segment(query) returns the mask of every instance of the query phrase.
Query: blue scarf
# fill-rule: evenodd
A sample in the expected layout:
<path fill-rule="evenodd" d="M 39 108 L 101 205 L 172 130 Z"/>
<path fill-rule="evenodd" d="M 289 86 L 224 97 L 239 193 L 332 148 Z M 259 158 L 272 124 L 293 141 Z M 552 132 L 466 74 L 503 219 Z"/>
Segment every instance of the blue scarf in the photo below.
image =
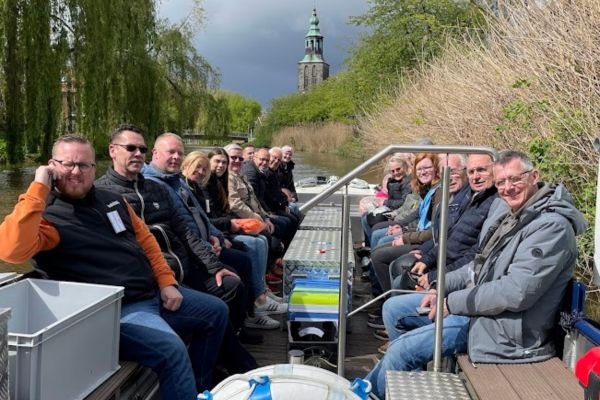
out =
<path fill-rule="evenodd" d="M 424 198 L 419 207 L 418 216 L 419 214 L 419 220 L 417 228 L 418 231 L 422 231 L 430 228 L 431 224 L 431 219 L 428 218 L 428 213 L 434 195 L 439 186 L 440 185 L 436 185 L 428 191 Z"/>

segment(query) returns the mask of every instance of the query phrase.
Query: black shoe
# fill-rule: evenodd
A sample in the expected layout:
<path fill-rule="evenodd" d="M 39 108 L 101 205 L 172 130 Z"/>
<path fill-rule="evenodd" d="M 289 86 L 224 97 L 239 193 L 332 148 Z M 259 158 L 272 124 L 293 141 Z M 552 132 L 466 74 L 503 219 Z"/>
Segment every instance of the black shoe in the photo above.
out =
<path fill-rule="evenodd" d="M 359 258 L 366 257 L 370 256 L 371 251 L 370 247 L 366 246 L 363 246 L 356 251 L 356 253 Z"/>
<path fill-rule="evenodd" d="M 379 317 L 375 318 L 369 318 L 367 322 L 367 325 L 372 328 L 377 329 L 385 329 L 385 325 L 384 325 L 382 317 Z"/>
<path fill-rule="evenodd" d="M 361 273 L 360 280 L 363 282 L 369 282 L 371 281 L 370 274 L 368 271 L 365 271 Z"/>
<path fill-rule="evenodd" d="M 242 329 L 238 334 L 238 338 L 239 340 L 242 344 L 246 344 L 255 345 L 262 344 L 264 339 L 262 334 L 249 333 L 246 329 Z"/>

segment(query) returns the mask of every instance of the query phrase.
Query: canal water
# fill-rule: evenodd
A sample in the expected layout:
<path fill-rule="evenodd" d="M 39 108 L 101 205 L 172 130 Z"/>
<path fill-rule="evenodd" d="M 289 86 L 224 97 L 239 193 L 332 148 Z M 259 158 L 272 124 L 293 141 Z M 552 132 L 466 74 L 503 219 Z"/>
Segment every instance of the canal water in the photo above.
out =
<path fill-rule="evenodd" d="M 360 164 L 361 160 L 341 157 L 333 154 L 323 154 L 295 153 L 294 158 L 296 165 L 294 172 L 294 176 L 296 181 L 300 179 L 317 175 L 325 176 L 329 176 L 333 175 L 342 176 Z M 32 180 L 35 172 L 36 167 L 29 167 L 17 168 L 9 170 L 0 170 L 0 222 L 13 208 L 19 195 L 25 191 Z M 8 272 L 12 271 L 25 272 L 31 268 L 28 263 L 21 265 L 12 265 L 0 261 L 0 272 Z M 380 182 L 383 175 L 381 169 L 360 177 L 372 183 Z M 104 174 L 110 161 L 102 161 L 98 163 L 97 172 L 99 176 Z"/>

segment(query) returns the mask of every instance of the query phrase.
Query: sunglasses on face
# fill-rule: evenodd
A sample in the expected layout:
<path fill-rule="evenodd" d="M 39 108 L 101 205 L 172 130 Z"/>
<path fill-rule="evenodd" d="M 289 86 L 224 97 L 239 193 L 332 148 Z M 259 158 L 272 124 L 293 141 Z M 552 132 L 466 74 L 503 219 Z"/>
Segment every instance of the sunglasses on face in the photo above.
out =
<path fill-rule="evenodd" d="M 140 153 L 145 154 L 148 150 L 149 149 L 145 146 L 138 146 L 131 144 L 121 144 L 113 143 L 113 144 L 124 148 L 125 149 L 129 152 L 133 153 L 137 150 L 139 149 Z"/>
<path fill-rule="evenodd" d="M 243 159 L 243 157 L 237 156 L 230 156 L 231 161 L 242 161 Z"/>

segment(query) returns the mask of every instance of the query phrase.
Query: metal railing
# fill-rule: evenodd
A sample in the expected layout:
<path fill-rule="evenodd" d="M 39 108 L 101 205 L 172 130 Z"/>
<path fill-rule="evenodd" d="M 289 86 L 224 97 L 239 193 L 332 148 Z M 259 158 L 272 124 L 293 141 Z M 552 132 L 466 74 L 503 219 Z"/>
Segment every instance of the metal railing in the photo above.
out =
<path fill-rule="evenodd" d="M 348 275 L 348 236 L 350 231 L 349 210 L 349 202 L 347 187 L 351 180 L 360 175 L 389 155 L 396 152 L 409 153 L 462 154 L 489 154 L 495 162 L 498 156 L 497 151 L 489 147 L 477 146 L 443 145 L 390 145 L 379 152 L 342 177 L 336 182 L 300 207 L 301 212 L 305 213 L 325 199 L 329 197 L 345 185 L 347 189 L 343 195 L 341 240 L 340 278 L 338 332 L 338 375 L 343 376 L 344 371 L 346 336 L 346 319 L 375 301 L 400 290 L 393 289 L 379 296 L 353 312 L 347 314 L 347 302 L 348 290 L 346 282 Z M 446 164 L 442 168 L 442 177 L 441 184 L 442 196 L 440 220 L 439 247 L 437 262 L 437 289 L 436 310 L 443 310 L 445 294 L 445 280 L 446 250 L 450 168 Z M 443 322 L 443 313 L 437 312 L 435 318 L 435 335 L 433 368 L 435 372 L 441 372 L 441 350 Z"/>

